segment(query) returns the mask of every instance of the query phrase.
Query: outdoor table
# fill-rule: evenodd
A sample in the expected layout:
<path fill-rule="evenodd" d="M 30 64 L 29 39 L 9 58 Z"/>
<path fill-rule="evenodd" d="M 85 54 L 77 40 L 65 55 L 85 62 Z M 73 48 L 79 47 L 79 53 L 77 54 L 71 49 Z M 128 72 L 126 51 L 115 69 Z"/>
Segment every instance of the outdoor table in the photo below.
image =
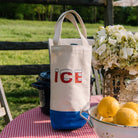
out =
<path fill-rule="evenodd" d="M 82 128 L 81 128 L 73 130 L 53 130 L 50 121 L 50 117 L 42 113 L 40 107 L 36 107 L 22 114 L 17 117 L 6 126 L 3 130 L 0 135 L 0 138 L 59 138 L 57 137 L 62 138 L 67 137 L 72 138 L 76 137 L 83 138 L 96 138 L 98 137 L 95 133 L 93 128 L 90 128 L 90 127 L 87 122 Z M 102 98 L 102 95 L 98 95 L 94 96 L 91 96 L 91 106 L 93 106 L 99 103 L 99 102 Z"/>

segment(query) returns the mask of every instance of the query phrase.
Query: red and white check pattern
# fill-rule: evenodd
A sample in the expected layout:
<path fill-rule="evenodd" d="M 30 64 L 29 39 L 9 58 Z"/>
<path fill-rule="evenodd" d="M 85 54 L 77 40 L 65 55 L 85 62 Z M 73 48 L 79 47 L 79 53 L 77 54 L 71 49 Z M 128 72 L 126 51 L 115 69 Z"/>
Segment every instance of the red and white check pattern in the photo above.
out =
<path fill-rule="evenodd" d="M 53 130 L 50 123 L 50 117 L 45 115 L 41 112 L 40 107 L 36 107 L 38 108 L 33 108 L 33 109 L 26 112 L 17 117 L 4 128 L 0 135 L 0 138 L 66 138 L 64 137 L 71 138 L 77 138 L 75 137 L 84 138 L 97 138 L 97 136 L 92 128 L 89 127 L 88 123 L 85 124 L 82 128 L 74 130 Z M 95 105 L 96 104 L 101 100 L 102 96 L 98 96 L 98 95 L 96 96 L 92 96 L 91 99 L 91 106 Z"/>

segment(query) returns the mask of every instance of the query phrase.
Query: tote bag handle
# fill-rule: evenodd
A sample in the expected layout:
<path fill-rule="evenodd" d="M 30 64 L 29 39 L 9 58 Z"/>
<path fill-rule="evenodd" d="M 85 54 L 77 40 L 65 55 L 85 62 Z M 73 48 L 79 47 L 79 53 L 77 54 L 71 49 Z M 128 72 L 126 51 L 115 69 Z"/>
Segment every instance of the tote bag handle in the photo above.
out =
<path fill-rule="evenodd" d="M 82 41 L 82 45 L 88 45 L 88 42 L 86 38 L 87 38 L 87 35 L 84 23 L 83 22 L 83 21 L 78 13 L 73 10 L 68 10 L 70 11 L 67 11 L 62 14 L 61 15 L 57 21 L 56 25 L 55 26 L 55 34 L 53 40 L 54 45 L 60 45 L 61 34 L 62 24 L 64 19 L 66 18 L 70 21 L 71 21 L 78 31 L 80 35 Z M 75 14 L 77 18 L 81 25 L 83 33 L 83 36 L 79 28 L 75 18 L 74 16 Z"/>

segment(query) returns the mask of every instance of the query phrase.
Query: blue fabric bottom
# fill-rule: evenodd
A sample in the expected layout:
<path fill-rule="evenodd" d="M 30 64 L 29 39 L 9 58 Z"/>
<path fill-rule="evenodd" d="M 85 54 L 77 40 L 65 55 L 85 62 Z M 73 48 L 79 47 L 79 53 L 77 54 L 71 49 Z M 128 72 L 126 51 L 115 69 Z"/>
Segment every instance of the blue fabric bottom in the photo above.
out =
<path fill-rule="evenodd" d="M 80 128 L 85 125 L 86 121 L 87 120 L 85 120 L 80 116 L 80 112 L 79 111 L 75 112 L 66 112 L 58 111 L 50 110 L 50 114 L 51 124 L 54 130 L 55 129 L 75 129 Z M 87 113 L 83 113 L 83 115 L 87 118 L 88 118 L 88 114 Z"/>

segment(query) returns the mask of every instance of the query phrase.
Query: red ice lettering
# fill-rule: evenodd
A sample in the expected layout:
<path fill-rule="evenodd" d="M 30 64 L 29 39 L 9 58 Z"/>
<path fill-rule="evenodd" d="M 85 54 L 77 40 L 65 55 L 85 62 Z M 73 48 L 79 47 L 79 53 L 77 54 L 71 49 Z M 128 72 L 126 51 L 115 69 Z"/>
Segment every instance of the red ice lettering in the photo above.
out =
<path fill-rule="evenodd" d="M 65 83 L 69 83 L 73 81 L 73 76 L 75 77 L 74 80 L 75 83 L 82 83 L 82 72 L 80 71 L 75 71 L 74 75 L 73 75 L 73 71 L 69 69 L 65 69 L 63 70 L 64 69 L 60 70 L 60 77 L 59 77 L 61 81 L 61 82 Z M 59 82 L 58 81 L 59 71 L 59 69 L 55 69 L 55 83 Z"/>
<path fill-rule="evenodd" d="M 82 72 L 75 72 L 75 83 L 82 83 Z"/>

